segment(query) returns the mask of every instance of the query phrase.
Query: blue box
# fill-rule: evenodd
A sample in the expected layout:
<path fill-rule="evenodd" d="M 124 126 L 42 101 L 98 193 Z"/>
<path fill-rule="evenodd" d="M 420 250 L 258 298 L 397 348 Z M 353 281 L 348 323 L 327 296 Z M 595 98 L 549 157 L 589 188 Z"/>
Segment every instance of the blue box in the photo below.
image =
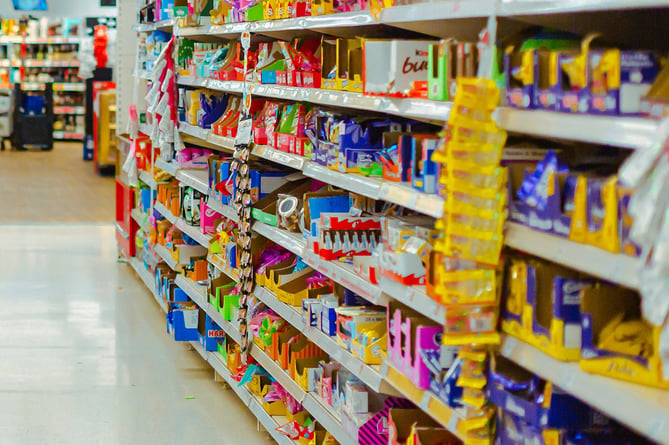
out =
<path fill-rule="evenodd" d="M 154 190 L 152 194 L 152 190 L 147 188 L 143 188 L 139 190 L 140 196 L 140 208 L 142 212 L 148 212 L 151 206 L 151 203 L 155 200 L 158 192 Z"/>
<path fill-rule="evenodd" d="M 194 341 L 198 339 L 198 308 L 194 303 L 176 302 L 171 302 L 166 316 L 167 328 L 167 332 L 173 337 L 175 341 Z"/>
<path fill-rule="evenodd" d="M 217 342 L 226 336 L 225 332 L 202 310 L 200 310 L 199 317 L 198 327 L 196 330 L 200 343 L 206 351 L 217 351 Z"/>
<path fill-rule="evenodd" d="M 261 83 L 264 84 L 276 84 L 277 82 L 277 72 L 272 70 L 273 71 L 267 70 L 262 70 L 261 72 L 260 70 L 261 78 Z"/>
<path fill-rule="evenodd" d="M 175 287 L 173 293 L 173 301 L 176 302 L 186 302 L 191 300 L 188 296 L 181 288 Z"/>
<path fill-rule="evenodd" d="M 490 402 L 511 413 L 533 426 L 541 428 L 573 429 L 588 428 L 602 423 L 602 416 L 597 413 L 590 407 L 573 396 L 564 392 L 550 383 L 539 378 L 519 367 L 503 357 L 496 357 L 495 369 L 490 370 L 487 389 Z M 526 389 L 517 389 L 523 386 L 537 388 L 530 395 Z"/>
<path fill-rule="evenodd" d="M 435 147 L 438 142 L 437 138 L 430 135 L 416 135 L 412 137 L 411 156 L 411 177 L 407 179 L 410 180 L 413 188 L 420 191 L 425 191 L 425 172 L 429 170 L 431 177 L 431 186 L 432 190 L 436 189 L 436 165 L 430 158 L 426 158 L 425 143 L 434 139 L 436 145 L 428 145 L 428 147 Z"/>
<path fill-rule="evenodd" d="M 251 191 L 250 189 L 252 203 L 256 202 L 286 183 L 285 177 L 288 175 L 283 172 L 267 172 L 255 170 L 250 170 L 249 175 L 251 182 Z M 237 182 L 237 176 L 234 177 L 234 192 L 238 191 Z"/>

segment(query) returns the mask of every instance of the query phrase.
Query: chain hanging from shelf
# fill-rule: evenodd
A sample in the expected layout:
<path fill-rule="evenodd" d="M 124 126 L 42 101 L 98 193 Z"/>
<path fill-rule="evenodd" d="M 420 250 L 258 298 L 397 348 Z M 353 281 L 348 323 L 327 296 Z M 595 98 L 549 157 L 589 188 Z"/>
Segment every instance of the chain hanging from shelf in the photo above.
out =
<path fill-rule="evenodd" d="M 234 203 L 239 220 L 239 239 L 242 249 L 240 257 L 239 272 L 240 297 L 239 304 L 239 315 L 242 361 L 246 363 L 249 351 L 248 318 L 249 299 L 253 293 L 254 280 L 251 245 L 252 245 L 252 229 L 251 212 L 253 203 L 251 197 L 251 182 L 248 162 L 251 149 L 251 128 L 252 118 L 249 113 L 250 95 L 250 84 L 244 81 L 242 111 L 239 122 L 237 136 L 235 140 L 235 149 L 234 158 L 231 168 L 237 178 L 237 184 Z M 250 34 L 246 31 L 241 37 L 244 54 L 244 79 L 246 79 L 248 68 L 247 60 L 250 43 Z"/>

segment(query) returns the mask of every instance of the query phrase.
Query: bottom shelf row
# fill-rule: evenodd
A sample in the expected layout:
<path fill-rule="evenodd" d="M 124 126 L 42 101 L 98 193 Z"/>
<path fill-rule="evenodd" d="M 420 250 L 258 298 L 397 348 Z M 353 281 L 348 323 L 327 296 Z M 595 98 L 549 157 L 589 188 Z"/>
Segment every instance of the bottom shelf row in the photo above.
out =
<path fill-rule="evenodd" d="M 229 385 L 279 444 L 296 443 L 311 445 L 359 444 L 364 445 L 403 444 L 442 445 L 447 444 L 516 445 L 530 443 L 549 445 L 642 444 L 647 442 L 555 385 L 518 366 L 515 362 L 533 369 L 517 357 L 523 343 L 507 337 L 486 378 L 488 382 L 487 397 L 500 408 L 490 411 L 485 417 L 471 417 L 465 408 L 451 408 L 443 399 L 464 399 L 460 379 L 481 380 L 476 370 L 461 363 L 457 384 L 446 389 L 444 394 L 419 389 L 402 369 L 387 356 L 380 366 L 366 366 L 365 373 L 377 373 L 387 385 L 381 390 L 369 390 L 359 378 L 352 359 L 325 339 L 313 344 L 309 340 L 323 337 L 299 323 L 296 311 L 283 307 L 273 294 L 259 285 L 254 293 L 260 299 L 250 305 L 251 320 L 256 306 L 266 308 L 266 315 L 289 321 L 273 332 L 271 324 L 249 322 L 249 330 L 255 334 L 249 350 L 248 365 L 242 364 L 238 315 L 234 308 L 223 309 L 212 294 L 209 281 L 197 283 L 184 274 L 176 274 L 164 265 L 156 266 L 157 273 L 152 273 L 140 258 L 132 258 L 130 263 L 167 315 L 168 331 L 175 340 L 190 343 Z M 471 432 L 491 422 L 495 425 L 493 436 L 472 437 Z M 573 393 L 566 379 L 541 372 L 542 377 L 550 377 Z M 285 343 L 274 341 L 281 336 L 292 339 Z M 599 394 L 614 403 L 614 395 Z M 583 399 L 591 404 L 589 392 Z M 658 423 L 658 416 L 647 421 Z"/>

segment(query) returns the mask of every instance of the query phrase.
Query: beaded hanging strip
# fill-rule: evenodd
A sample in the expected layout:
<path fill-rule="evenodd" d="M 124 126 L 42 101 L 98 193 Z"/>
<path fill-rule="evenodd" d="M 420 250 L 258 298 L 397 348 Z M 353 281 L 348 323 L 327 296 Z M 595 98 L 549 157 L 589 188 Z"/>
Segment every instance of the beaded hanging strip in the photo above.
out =
<path fill-rule="evenodd" d="M 239 285 L 240 289 L 239 312 L 239 317 L 241 341 L 241 356 L 243 363 L 247 363 L 249 348 L 248 321 L 247 317 L 248 313 L 249 299 L 253 291 L 254 281 L 251 246 L 252 235 L 251 224 L 251 211 L 252 207 L 251 192 L 251 184 L 248 161 L 250 156 L 250 127 L 243 124 L 252 122 L 249 112 L 250 97 L 249 85 L 246 81 L 247 73 L 247 60 L 250 41 L 250 36 L 246 33 L 241 37 L 244 54 L 244 82 L 242 111 L 238 127 L 238 136 L 235 142 L 235 153 L 231 168 L 237 179 L 235 199 L 234 204 L 239 220 L 239 235 L 238 246 L 241 250 L 239 265 Z"/>

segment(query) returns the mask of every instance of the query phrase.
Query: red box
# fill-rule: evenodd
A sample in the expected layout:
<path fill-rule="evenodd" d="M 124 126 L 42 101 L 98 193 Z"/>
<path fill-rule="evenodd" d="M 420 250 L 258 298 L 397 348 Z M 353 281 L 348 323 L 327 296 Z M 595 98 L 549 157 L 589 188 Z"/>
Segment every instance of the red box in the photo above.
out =
<path fill-rule="evenodd" d="M 302 72 L 302 86 L 306 88 L 320 88 L 321 84 L 321 80 L 320 73 L 310 72 Z"/>
<path fill-rule="evenodd" d="M 276 133 L 276 148 L 281 151 L 289 152 L 291 143 L 291 140 L 294 140 L 294 136 L 291 134 L 280 133 Z"/>
<path fill-rule="evenodd" d="M 279 85 L 287 86 L 288 85 L 287 80 L 287 72 L 285 71 L 276 71 L 276 84 Z"/>

